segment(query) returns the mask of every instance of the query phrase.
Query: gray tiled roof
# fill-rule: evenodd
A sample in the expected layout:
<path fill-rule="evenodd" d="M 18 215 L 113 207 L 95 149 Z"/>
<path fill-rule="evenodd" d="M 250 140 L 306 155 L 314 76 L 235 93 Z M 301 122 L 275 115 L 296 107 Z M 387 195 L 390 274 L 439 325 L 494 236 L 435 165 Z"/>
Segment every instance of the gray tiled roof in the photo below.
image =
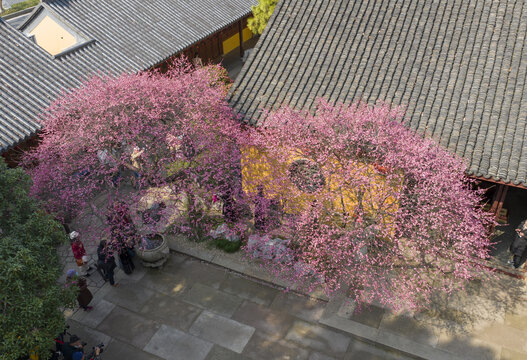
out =
<path fill-rule="evenodd" d="M 527 185 L 527 96 L 525 84 L 527 79 L 527 2 L 523 0 L 356 0 L 280 0 L 267 28 L 231 90 L 230 103 L 250 121 L 257 123 L 261 118 L 260 109 L 274 109 L 283 102 L 298 108 L 313 109 L 316 98 L 323 97 L 331 101 L 353 102 L 361 99 L 372 104 L 378 101 L 407 106 L 405 121 L 409 127 L 436 139 L 444 146 L 466 159 L 469 174 L 515 184 Z"/>
<path fill-rule="evenodd" d="M 63 75 L 69 73 L 62 64 L 55 62 L 51 56 L 21 33 L 8 25 L 0 17 L 0 132 L 0 151 L 32 135 L 41 127 L 35 120 L 37 116 L 45 107 L 65 89 L 77 86 L 81 83 L 73 77 Z"/>
<path fill-rule="evenodd" d="M 74 51 L 55 59 L 9 25 L 0 20 L 0 83 L 1 87 L 0 106 L 0 153 L 36 132 L 40 127 L 35 121 L 40 111 L 56 98 L 61 89 L 80 85 L 80 80 L 99 72 L 116 75 L 126 72 L 134 72 L 150 68 L 195 43 L 249 14 L 256 0 L 151 0 L 46 0 L 35 11 L 29 21 L 41 11 L 50 11 L 85 37 L 94 41 Z"/>

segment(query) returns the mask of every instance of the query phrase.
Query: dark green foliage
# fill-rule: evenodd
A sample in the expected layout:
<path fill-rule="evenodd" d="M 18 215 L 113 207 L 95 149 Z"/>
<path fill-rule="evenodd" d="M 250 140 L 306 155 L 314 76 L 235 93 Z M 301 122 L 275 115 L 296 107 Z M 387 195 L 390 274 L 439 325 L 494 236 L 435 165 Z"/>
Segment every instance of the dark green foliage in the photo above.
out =
<path fill-rule="evenodd" d="M 0 12 L 0 16 L 5 16 L 25 9 L 31 7 L 38 5 L 40 2 L 40 0 L 27 0 L 22 2 L 14 4 L 8 9 L 1 13 Z"/>
<path fill-rule="evenodd" d="M 33 351 L 39 353 L 41 359 L 47 359 L 55 336 L 64 329 L 65 323 L 62 308 L 73 305 L 76 296 L 75 289 L 65 288 L 56 282 L 60 275 L 59 261 L 56 249 L 66 238 L 62 226 L 51 217 L 40 210 L 34 200 L 27 196 L 31 181 L 22 169 L 8 169 L 3 160 L 0 158 L 0 359 L 16 359 Z"/>
<path fill-rule="evenodd" d="M 218 239 L 213 239 L 211 242 L 212 246 L 214 246 L 219 249 L 221 249 L 228 253 L 233 253 L 239 250 L 241 246 L 241 241 L 237 241 L 233 242 L 223 238 L 216 238 Z"/>

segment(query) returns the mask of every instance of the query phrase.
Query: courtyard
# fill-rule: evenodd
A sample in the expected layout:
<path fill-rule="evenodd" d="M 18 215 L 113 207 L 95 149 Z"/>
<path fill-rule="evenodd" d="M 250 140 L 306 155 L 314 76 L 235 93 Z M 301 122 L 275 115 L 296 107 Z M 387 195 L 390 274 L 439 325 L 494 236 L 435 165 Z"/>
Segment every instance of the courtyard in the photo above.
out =
<path fill-rule="evenodd" d="M 184 359 L 188 360 L 213 359 L 320 359 L 407 359 L 414 358 L 358 339 L 344 332 L 319 323 L 326 308 L 326 302 L 308 298 L 292 292 L 283 292 L 280 288 L 179 253 L 171 253 L 168 262 L 159 270 L 143 268 L 137 260 L 134 274 L 127 276 L 120 270 L 116 277 L 119 287 L 114 288 L 105 283 L 95 271 L 89 278 L 90 288 L 94 294 L 93 311 L 77 310 L 68 314 L 69 332 L 82 338 L 90 347 L 103 342 L 106 346 L 102 358 L 138 360 L 155 359 Z"/>
<path fill-rule="evenodd" d="M 289 284 L 272 277 L 256 263 L 248 261 L 241 253 L 227 254 L 187 240 L 169 236 L 170 255 L 167 262 L 159 269 L 144 268 L 135 258 L 136 270 L 129 276 L 121 270 L 116 271 L 116 280 L 120 285 L 115 288 L 104 282 L 96 271 L 92 271 L 88 284 L 94 296 L 89 313 L 79 309 L 66 311 L 69 333 L 78 335 L 92 347 L 102 342 L 106 345 L 102 359 L 208 359 L 304 359 L 308 360 L 353 359 L 525 359 L 527 352 L 527 311 L 523 305 L 527 297 L 526 281 L 499 274 L 486 283 L 472 282 L 466 294 L 455 294 L 450 297 L 439 296 L 428 309 L 420 313 L 393 313 L 378 304 L 365 305 L 360 311 L 341 296 L 330 300 L 316 292 L 309 297 L 296 291 L 294 285 L 289 292 L 284 290 Z M 59 251 L 66 270 L 75 267 L 69 246 L 64 244 Z M 86 244 L 91 259 L 96 259 L 95 245 Z"/>

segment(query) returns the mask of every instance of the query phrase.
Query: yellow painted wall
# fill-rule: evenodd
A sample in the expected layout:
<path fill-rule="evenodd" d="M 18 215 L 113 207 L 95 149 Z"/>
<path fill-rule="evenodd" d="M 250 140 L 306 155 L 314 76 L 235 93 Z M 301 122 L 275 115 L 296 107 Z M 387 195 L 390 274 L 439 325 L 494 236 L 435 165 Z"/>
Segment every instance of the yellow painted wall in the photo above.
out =
<path fill-rule="evenodd" d="M 280 163 L 261 150 L 252 147 L 242 149 L 242 186 L 244 191 L 249 194 L 256 195 L 258 185 L 263 186 L 266 198 L 280 198 L 284 211 L 292 214 L 299 213 L 313 202 L 315 195 L 301 192 L 288 178 L 289 165 L 294 161 L 303 157 L 300 153 L 292 154 L 287 164 Z M 386 184 L 385 177 L 372 165 L 358 164 L 358 171 L 362 174 L 366 173 L 371 181 L 365 188 L 361 190 L 364 201 L 362 201 L 363 209 L 367 214 L 378 214 L 381 208 L 385 214 L 382 219 L 387 223 L 391 222 L 391 214 L 395 213 L 398 207 L 396 200 L 392 195 L 400 190 L 403 178 L 396 184 Z M 343 203 L 347 213 L 352 214 L 358 203 L 357 195 L 359 191 L 355 188 L 344 188 L 340 186 L 341 182 L 334 173 L 331 178 L 326 180 L 326 186 L 318 193 L 321 198 L 326 198 L 325 207 L 338 214 L 343 212 Z M 327 160 L 331 163 L 325 165 L 338 167 L 337 161 Z M 384 203 L 376 203 L 374 199 L 384 198 Z M 277 186 L 276 178 L 285 179 Z"/>
<path fill-rule="evenodd" d="M 36 43 L 45 50 L 52 55 L 55 55 L 76 44 L 76 38 L 47 15 L 41 21 L 29 34 L 35 36 Z"/>
<path fill-rule="evenodd" d="M 226 54 L 240 46 L 239 36 L 238 32 L 224 41 L 223 42 L 223 53 Z M 246 27 L 242 30 L 243 43 L 244 42 L 248 40 L 253 36 L 252 32 Z"/>

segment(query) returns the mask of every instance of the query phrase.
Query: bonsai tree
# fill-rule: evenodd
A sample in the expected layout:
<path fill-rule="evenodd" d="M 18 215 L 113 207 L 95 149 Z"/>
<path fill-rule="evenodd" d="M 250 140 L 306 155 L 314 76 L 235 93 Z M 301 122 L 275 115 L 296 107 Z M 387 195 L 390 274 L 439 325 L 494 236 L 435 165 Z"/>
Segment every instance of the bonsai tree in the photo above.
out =
<path fill-rule="evenodd" d="M 133 246 L 138 237 L 129 235 L 130 224 L 115 224 L 120 218 L 107 213 L 116 201 L 127 206 L 131 220 L 138 225 L 138 231 L 142 230 L 142 214 L 155 204 L 164 203 L 167 220 L 185 219 L 186 223 L 197 236 L 206 232 L 204 220 L 213 194 L 221 194 L 239 167 L 239 152 L 236 146 L 236 134 L 240 129 L 224 99 L 228 88 L 224 69 L 219 66 L 195 67 L 182 58 L 175 62 L 167 73 L 149 72 L 121 76 L 117 78 L 105 76 L 94 78 L 54 102 L 41 120 L 43 124 L 42 140 L 37 148 L 26 154 L 25 164 L 33 179 L 32 194 L 44 202 L 47 209 L 63 216 L 77 217 L 77 223 L 84 225 L 83 238 L 97 240 L 103 236 L 113 240 L 112 249 L 117 250 L 124 245 Z M 97 216 L 102 224 L 98 227 L 85 221 L 81 215 Z M 149 224 L 148 231 L 155 230 Z"/>
<path fill-rule="evenodd" d="M 344 287 L 355 300 L 377 300 L 394 308 L 416 308 L 427 303 L 435 290 L 450 293 L 486 270 L 477 262 L 488 257 L 489 242 L 486 229 L 493 220 L 480 208 L 481 194 L 471 189 L 474 182 L 464 176 L 465 166 L 459 158 L 447 152 L 431 140 L 416 135 L 401 124 L 402 112 L 384 105 L 371 108 L 364 104 L 333 106 L 321 100 L 315 114 L 285 107 L 267 116 L 261 127 L 254 129 L 246 139 L 242 159 L 243 187 L 249 197 L 255 199 L 264 195 L 270 200 L 279 201 L 284 213 L 281 226 L 275 233 L 287 236 L 288 254 L 274 255 L 274 261 L 268 261 L 267 266 L 299 284 L 318 278 L 324 282 L 330 296 Z"/>
<path fill-rule="evenodd" d="M 50 216 L 40 210 L 37 203 L 27 195 L 32 182 L 22 169 L 8 169 L 3 160 L 0 158 L 0 358 L 5 359 L 17 359 L 31 353 L 38 354 L 41 359 L 47 359 L 54 344 L 53 339 L 65 328 L 65 320 L 62 312 L 63 308 L 74 305 L 76 294 L 72 288 L 66 288 L 57 283 L 61 270 L 56 247 L 66 240 L 65 232 L 61 225 Z"/>

